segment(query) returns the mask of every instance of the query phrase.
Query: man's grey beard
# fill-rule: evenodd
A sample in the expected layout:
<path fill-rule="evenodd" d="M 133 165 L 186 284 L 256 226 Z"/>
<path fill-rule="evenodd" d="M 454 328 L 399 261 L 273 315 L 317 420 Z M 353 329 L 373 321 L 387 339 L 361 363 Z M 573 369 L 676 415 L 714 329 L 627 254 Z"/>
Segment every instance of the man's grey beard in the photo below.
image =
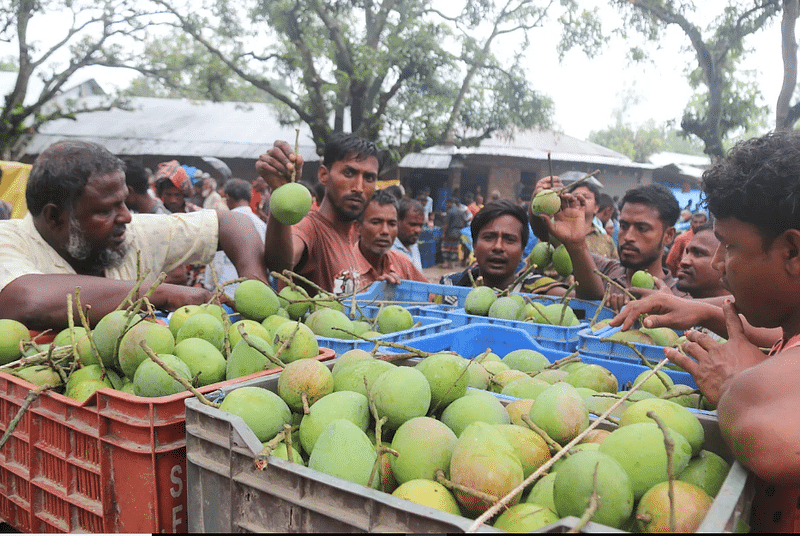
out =
<path fill-rule="evenodd" d="M 69 241 L 66 248 L 68 254 L 74 259 L 80 261 L 86 261 L 90 256 L 92 252 L 91 247 L 86 238 L 85 234 L 80 228 L 80 224 L 74 216 L 70 217 L 70 228 Z M 101 269 L 113 268 L 119 266 L 122 262 L 125 256 L 127 249 L 127 242 L 118 250 L 107 248 L 100 252 L 92 262 L 92 268 Z"/>

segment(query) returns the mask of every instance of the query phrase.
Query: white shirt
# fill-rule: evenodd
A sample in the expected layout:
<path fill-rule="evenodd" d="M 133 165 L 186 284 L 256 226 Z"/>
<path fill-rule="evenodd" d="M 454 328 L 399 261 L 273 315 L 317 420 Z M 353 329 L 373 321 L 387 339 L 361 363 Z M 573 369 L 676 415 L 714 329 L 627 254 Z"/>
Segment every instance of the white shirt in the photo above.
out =
<path fill-rule="evenodd" d="M 169 215 L 143 214 L 134 214 L 126 229 L 127 252 L 120 266 L 106 269 L 105 277 L 109 279 L 135 281 L 137 277 L 137 250 L 141 252 L 141 270 L 149 270 L 151 277 L 163 271 L 168 272 L 180 265 L 190 263 L 206 263 L 214 256 L 218 242 L 218 220 L 216 212 L 210 209 L 195 212 Z M 35 228 L 32 217 L 29 212 L 24 218 L 0 221 L 0 290 L 20 276 L 31 274 L 75 274 L 75 269 L 48 244 Z"/>
<path fill-rule="evenodd" d="M 410 258 L 412 262 L 418 269 L 422 270 L 421 258 L 418 243 L 413 244 L 407 248 L 400 240 L 397 236 L 391 249 L 397 251 L 404 253 Z"/>
<path fill-rule="evenodd" d="M 204 287 L 211 291 L 215 291 L 214 280 L 212 274 L 212 269 L 216 272 L 219 284 L 239 278 L 238 273 L 234 265 L 223 251 L 217 251 L 212 261 L 207 267 L 204 273 Z M 249 205 L 233 208 L 231 212 L 236 212 L 247 215 L 253 223 L 253 224 L 263 242 L 265 238 L 266 223 L 257 216 L 253 212 Z M 230 298 L 234 297 L 235 290 L 238 286 L 238 283 L 225 286 L 225 292 Z"/>

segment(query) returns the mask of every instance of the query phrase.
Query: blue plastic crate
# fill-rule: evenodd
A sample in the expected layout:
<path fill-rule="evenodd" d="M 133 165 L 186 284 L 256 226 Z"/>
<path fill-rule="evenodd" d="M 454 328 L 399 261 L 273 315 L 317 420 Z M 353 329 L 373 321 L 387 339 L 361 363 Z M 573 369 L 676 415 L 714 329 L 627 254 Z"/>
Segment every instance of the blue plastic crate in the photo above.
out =
<path fill-rule="evenodd" d="M 576 315 L 579 320 L 588 322 L 595 318 L 595 322 L 612 319 L 617 314 L 608 307 L 601 307 L 600 301 L 585 300 L 578 298 L 569 298 L 569 306 L 574 310 Z M 554 303 L 558 303 L 562 300 L 562 296 L 555 296 L 532 294 L 520 294 L 523 296 L 530 299 L 535 302 L 547 305 Z"/>
<path fill-rule="evenodd" d="M 638 375 L 650 368 L 640 363 L 631 363 L 626 361 L 605 359 L 583 354 L 579 352 L 579 356 L 582 362 L 589 364 L 594 364 L 602 366 L 611 371 L 617 379 L 619 384 L 619 390 L 625 390 L 632 386 L 632 383 Z M 696 389 L 697 385 L 693 378 L 689 373 L 662 367 L 661 371 L 665 372 L 676 384 L 684 384 Z"/>
<path fill-rule="evenodd" d="M 588 323 L 583 322 L 576 326 L 557 326 L 545 324 L 540 324 L 527 321 L 518 321 L 467 314 L 463 308 L 453 308 L 446 306 L 435 305 L 422 308 L 422 315 L 452 320 L 453 327 L 469 325 L 486 324 L 520 329 L 531 335 L 541 346 L 565 352 L 575 351 L 578 341 L 578 333 L 585 328 L 588 328 Z"/>
<path fill-rule="evenodd" d="M 430 241 L 423 241 L 421 239 L 418 243 L 422 268 L 428 268 L 435 265 L 436 263 L 437 243 Z"/>
<path fill-rule="evenodd" d="M 593 333 L 588 327 L 579 333 L 577 349 L 581 354 L 609 360 L 620 360 L 630 363 L 641 364 L 641 358 L 627 345 L 612 341 L 603 341 L 599 339 L 609 337 L 621 328 L 606 326 Z M 664 347 L 656 345 L 640 343 L 635 343 L 635 347 L 650 361 L 659 363 L 664 357 Z M 683 331 L 678 331 L 678 335 L 682 335 Z"/>
<path fill-rule="evenodd" d="M 403 340 L 402 344 L 427 352 L 453 351 L 466 358 L 473 358 L 485 352 L 488 347 L 497 355 L 502 357 L 514 350 L 526 348 L 535 350 L 541 353 L 551 362 L 567 356 L 568 352 L 561 351 L 543 346 L 524 330 L 506 326 L 476 323 L 459 327 L 438 333 Z M 390 353 L 399 351 L 388 347 L 384 347 L 380 349 Z"/>
<path fill-rule="evenodd" d="M 442 332 L 449 329 L 452 322 L 448 319 L 420 315 L 418 307 L 406 307 L 412 315 L 414 322 L 421 325 L 410 329 L 376 337 L 377 340 L 403 343 L 410 338 Z M 375 343 L 363 340 L 355 340 L 339 339 L 317 336 L 318 346 L 332 349 L 338 355 L 355 348 L 371 351 Z M 380 307 L 373 306 L 360 306 L 360 310 L 368 317 L 375 317 Z M 359 319 L 358 314 L 350 314 L 351 318 Z M 350 311 L 350 304 L 346 304 L 347 310 Z"/>
<path fill-rule="evenodd" d="M 383 281 L 375 282 L 363 293 L 356 295 L 356 299 L 361 302 L 394 301 L 402 303 L 407 302 L 414 305 L 423 305 L 427 303 L 447 305 L 456 305 L 463 308 L 467 296 L 471 288 L 403 280 L 397 285 L 389 284 Z M 600 306 L 600 302 L 575 298 L 571 298 L 569 304 L 575 312 L 578 319 L 588 321 L 592 319 Z M 545 305 L 562 301 L 563 297 L 521 293 L 523 297 Z M 596 322 L 613 318 L 616 314 L 610 309 L 604 306 L 597 315 Z"/>
<path fill-rule="evenodd" d="M 406 345 L 427 352 L 452 351 L 466 358 L 473 358 L 485 352 L 487 348 L 502 358 L 511 351 L 524 348 L 536 350 L 543 354 L 551 363 L 566 356 L 570 353 L 550 348 L 544 347 L 527 332 L 517 328 L 486 324 L 470 324 L 439 333 L 417 337 L 402 342 Z M 650 369 L 643 364 L 617 360 L 611 360 L 578 353 L 584 363 L 600 365 L 608 369 L 617 377 L 621 391 L 626 383 L 632 382 L 641 372 Z M 681 383 L 696 388 L 696 384 L 690 374 L 666 368 L 661 369 L 677 383 Z M 392 353 L 400 351 L 385 347 L 380 350 Z"/>
<path fill-rule="evenodd" d="M 461 287 L 449 285 L 444 285 L 406 280 L 396 285 L 381 281 L 375 282 L 364 292 L 356 296 L 357 301 L 364 302 L 391 301 L 401 303 L 405 302 L 416 305 L 423 305 L 429 303 L 444 303 L 444 296 L 451 297 L 463 306 L 463 302 L 470 290 L 470 287 Z"/>

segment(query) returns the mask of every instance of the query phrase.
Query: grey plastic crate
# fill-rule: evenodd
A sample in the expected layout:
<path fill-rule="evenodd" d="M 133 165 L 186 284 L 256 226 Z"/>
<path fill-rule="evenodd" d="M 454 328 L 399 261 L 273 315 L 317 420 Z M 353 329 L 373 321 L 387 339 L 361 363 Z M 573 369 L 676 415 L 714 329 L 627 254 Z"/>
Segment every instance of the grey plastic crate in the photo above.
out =
<path fill-rule="evenodd" d="M 379 532 L 442 533 L 465 532 L 472 520 L 420 505 L 274 457 L 269 457 L 269 466 L 261 472 L 254 468 L 255 457 L 262 449 L 262 445 L 241 418 L 202 404 L 194 398 L 187 405 L 187 484 L 190 491 L 188 511 L 189 532 Z M 500 532 L 490 527 L 482 527 L 480 532 Z"/>
<path fill-rule="evenodd" d="M 256 470 L 253 462 L 263 446 L 241 418 L 201 403 L 194 397 L 186 400 L 186 430 L 188 514 L 189 532 L 410 532 L 417 533 L 464 532 L 472 525 L 472 520 L 423 506 L 274 457 L 269 457 L 269 466 L 263 471 Z M 731 470 L 700 528 L 699 532 L 730 532 L 749 521 L 754 491 L 754 476 L 736 461 L 723 441 L 716 416 L 697 413 L 705 432 L 704 448 L 718 454 L 731 464 Z M 244 381 L 208 395 L 210 399 L 220 401 L 232 390 L 245 386 L 257 386 L 276 391 L 278 379 L 276 375 Z M 577 518 L 566 517 L 538 532 L 566 532 L 578 522 Z M 589 523 L 582 532 L 620 532 L 603 524 Z M 502 532 L 484 524 L 477 532 Z M 601 423 L 600 428 L 613 429 L 609 423 Z M 498 397 L 506 405 L 512 397 Z M 415 359 L 397 364 L 413 364 Z M 332 368 L 335 360 L 325 364 Z"/>

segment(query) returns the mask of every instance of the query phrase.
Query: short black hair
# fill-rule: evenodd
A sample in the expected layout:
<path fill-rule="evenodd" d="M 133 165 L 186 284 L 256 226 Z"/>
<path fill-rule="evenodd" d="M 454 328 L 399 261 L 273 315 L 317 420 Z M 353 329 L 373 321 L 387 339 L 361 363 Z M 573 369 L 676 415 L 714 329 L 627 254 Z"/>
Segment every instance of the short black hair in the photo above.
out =
<path fill-rule="evenodd" d="M 418 200 L 409 198 L 404 198 L 399 201 L 398 206 L 398 220 L 403 220 L 409 212 L 417 212 L 424 215 L 424 208 Z"/>
<path fill-rule="evenodd" d="M 788 229 L 800 229 L 800 131 L 778 131 L 760 137 L 738 142 L 725 157 L 702 174 L 702 187 L 705 194 L 705 203 L 716 219 L 733 218 L 752 225 L 758 229 L 765 250 L 771 246 L 773 240 Z"/>
<path fill-rule="evenodd" d="M 252 185 L 243 179 L 237 178 L 231 178 L 224 184 L 224 192 L 226 196 L 236 201 L 246 200 L 250 203 L 252 191 Z"/>
<path fill-rule="evenodd" d="M 486 203 L 475 215 L 471 222 L 470 227 L 473 244 L 477 242 L 477 238 L 482 228 L 497 218 L 503 215 L 511 215 L 520 221 L 521 225 L 521 242 L 524 248 L 528 241 L 529 233 L 528 219 L 526 209 L 509 199 L 502 199 Z"/>
<path fill-rule="evenodd" d="M 143 165 L 136 159 L 131 157 L 124 157 L 123 160 L 125 167 L 125 177 L 127 186 L 139 195 L 146 195 L 149 187 L 149 176 L 147 171 Z"/>
<path fill-rule="evenodd" d="M 122 160 L 97 143 L 80 140 L 64 140 L 51 145 L 42 152 L 33 163 L 26 187 L 26 201 L 29 212 L 34 216 L 40 215 L 45 205 L 52 204 L 62 210 L 71 209 L 83 193 L 91 174 L 107 174 L 124 171 L 125 165 Z"/>
<path fill-rule="evenodd" d="M 615 207 L 613 199 L 609 194 L 604 193 L 600 193 L 599 196 L 596 196 L 596 202 L 598 210 L 602 210 L 609 207 Z"/>
<path fill-rule="evenodd" d="M 323 165 L 329 168 L 336 162 L 351 157 L 358 161 L 362 161 L 374 156 L 378 162 L 378 173 L 383 165 L 384 154 L 375 143 L 350 133 L 341 133 L 333 136 L 325 145 L 323 156 Z"/>
<path fill-rule="evenodd" d="M 701 225 L 694 231 L 694 235 L 696 235 L 704 231 L 713 231 L 714 227 L 712 222 L 708 222 Z"/>
<path fill-rule="evenodd" d="M 397 185 L 390 185 L 385 188 L 386 191 L 394 196 L 398 201 L 404 197 L 403 194 L 403 190 L 401 186 Z"/>
<path fill-rule="evenodd" d="M 666 187 L 660 184 L 655 183 L 638 187 L 627 191 L 619 204 L 619 210 L 621 211 L 626 203 L 631 203 L 642 204 L 656 209 L 659 215 L 659 219 L 664 225 L 665 229 L 674 226 L 680 214 L 680 207 L 677 200 L 672 192 Z"/>
<path fill-rule="evenodd" d="M 583 187 L 591 191 L 594 197 L 596 204 L 599 200 L 600 190 L 596 185 L 588 181 L 584 181 L 577 184 L 568 185 L 564 188 L 569 192 L 574 192 L 575 188 Z"/>
<path fill-rule="evenodd" d="M 381 206 L 390 205 L 394 206 L 395 210 L 399 213 L 398 202 L 394 195 L 384 189 L 376 190 L 373 196 L 369 199 L 365 208 L 358 217 L 358 221 L 363 222 L 363 218 L 366 208 L 370 204 L 375 203 Z"/>

